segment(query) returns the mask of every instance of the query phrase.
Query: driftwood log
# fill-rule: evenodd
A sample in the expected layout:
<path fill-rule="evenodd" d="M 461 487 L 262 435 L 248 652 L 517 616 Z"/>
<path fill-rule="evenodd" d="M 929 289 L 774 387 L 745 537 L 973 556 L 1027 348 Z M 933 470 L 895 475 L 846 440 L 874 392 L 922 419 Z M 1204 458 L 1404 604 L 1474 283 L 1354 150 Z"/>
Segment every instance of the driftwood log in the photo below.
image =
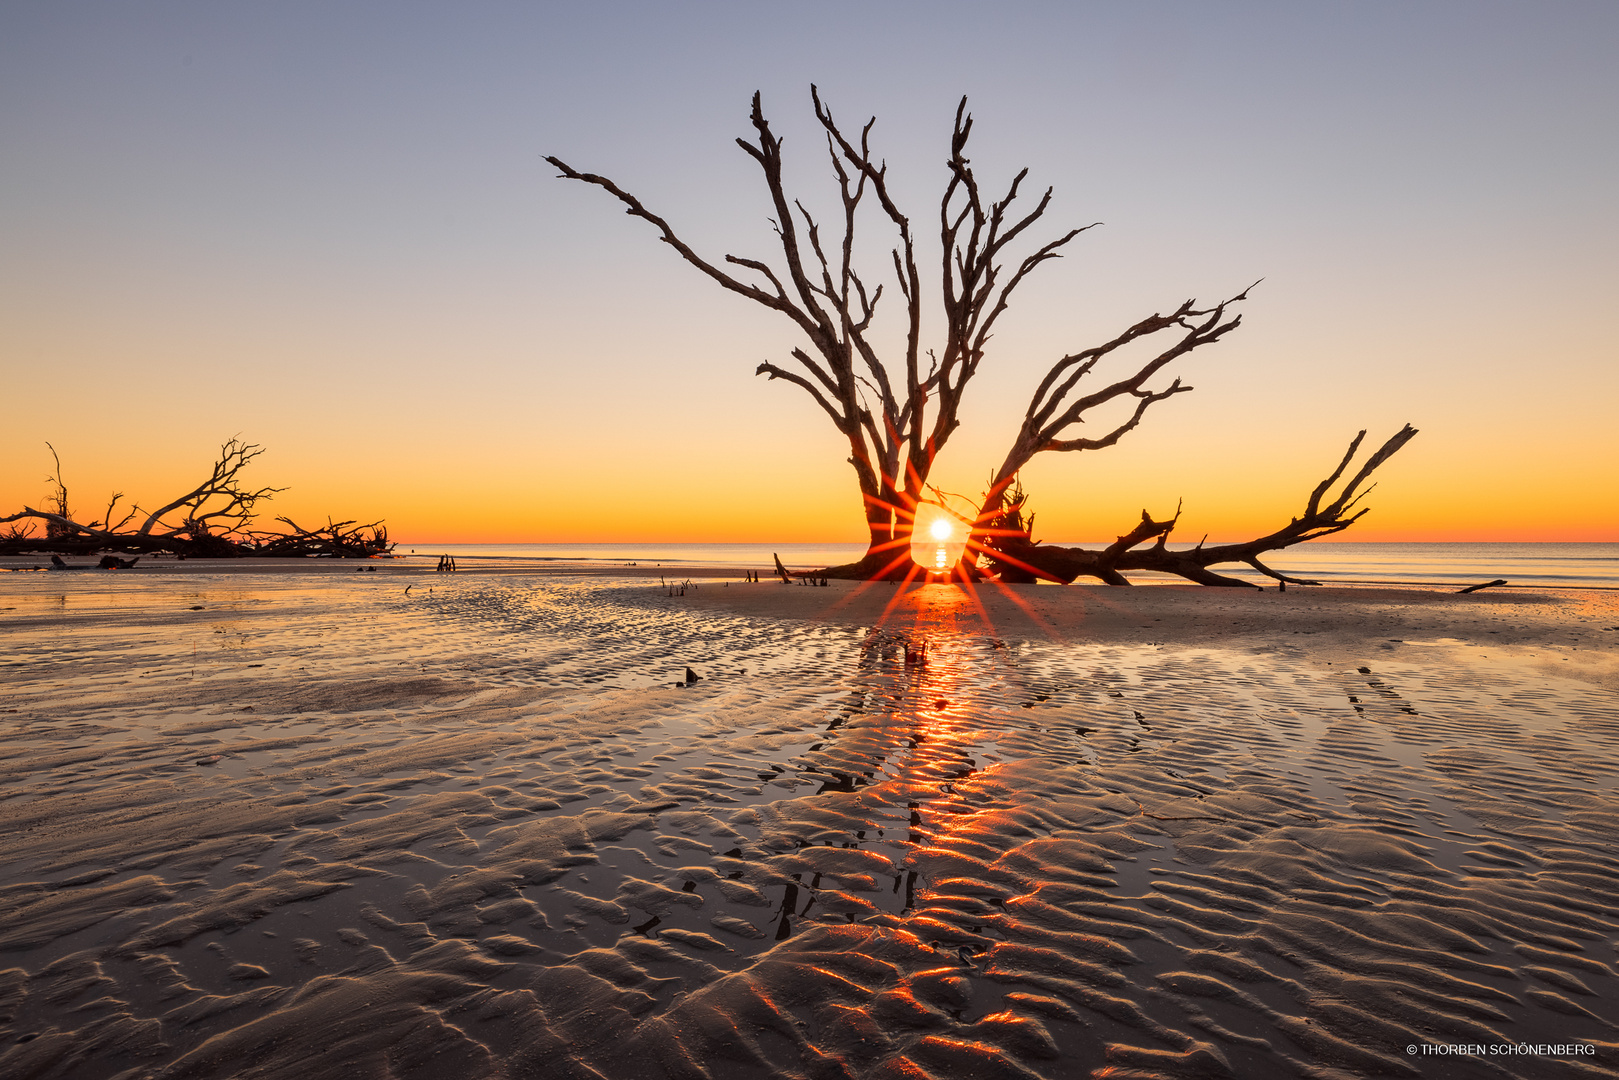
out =
<path fill-rule="evenodd" d="M 1009 582 L 1053 581 L 1067 583 L 1081 577 L 1095 577 L 1110 585 L 1129 585 L 1125 571 L 1154 571 L 1178 576 L 1202 585 L 1253 588 L 1255 583 L 1217 573 L 1210 567 L 1242 563 L 1279 582 L 1314 586 L 1320 582 L 1286 575 L 1265 565 L 1262 555 L 1343 531 L 1370 510 L 1356 507 L 1374 485 L 1365 484 L 1373 472 L 1418 433 L 1408 424 L 1371 454 L 1334 497 L 1327 498 L 1356 456 L 1367 432 L 1357 433 L 1337 468 L 1310 493 L 1303 514 L 1269 534 L 1245 542 L 1171 550 L 1166 544 L 1180 517 L 1180 508 L 1169 520 L 1157 521 L 1144 509 L 1140 523 L 1105 549 L 1088 549 L 1043 545 L 1031 540 L 1021 521 L 1021 502 L 1004 509 L 975 532 L 975 547 L 982 553 L 987 573 Z"/>
<path fill-rule="evenodd" d="M 206 478 L 191 490 L 149 512 L 135 504 L 118 516 L 123 493 L 114 493 L 101 517 L 82 522 L 73 517 L 59 459 L 51 446 L 55 470 L 46 480 L 52 486 L 44 510 L 28 506 L 0 519 L 9 529 L 0 534 L 0 554 L 45 553 L 90 555 L 107 550 L 139 555 L 163 552 L 189 557 L 304 556 L 363 558 L 387 553 L 393 546 L 382 523 L 329 522 L 307 530 L 285 517 L 275 519 L 289 527 L 286 531 L 257 531 L 250 529 L 258 505 L 284 489 L 246 487 L 240 474 L 265 450 L 234 437 L 223 444 Z"/>

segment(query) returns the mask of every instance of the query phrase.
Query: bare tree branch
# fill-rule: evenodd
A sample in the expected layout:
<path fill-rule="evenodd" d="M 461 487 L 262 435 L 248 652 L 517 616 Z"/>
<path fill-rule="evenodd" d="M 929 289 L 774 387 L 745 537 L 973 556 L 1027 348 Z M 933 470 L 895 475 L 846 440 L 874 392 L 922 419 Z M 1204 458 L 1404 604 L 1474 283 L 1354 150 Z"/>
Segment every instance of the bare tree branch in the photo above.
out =
<path fill-rule="evenodd" d="M 134 508 L 114 523 L 114 513 L 123 493 L 114 493 L 101 520 L 83 524 L 60 512 L 29 507 L 0 518 L 0 525 L 32 519 L 46 522 L 47 537 L 34 538 L 32 527 L 15 525 L 0 537 L 0 552 L 11 554 L 33 551 L 86 554 L 106 549 L 135 552 L 171 551 L 178 554 L 224 557 L 271 554 L 364 557 L 385 553 L 392 548 L 381 522 L 356 527 L 353 521 L 333 523 L 315 530 L 302 530 L 287 518 L 278 519 L 295 528 L 294 534 L 248 530 L 258 503 L 285 489 L 266 487 L 254 489 L 242 485 L 240 473 L 264 451 L 262 447 L 233 438 L 223 444 L 206 480 L 149 515 L 133 533 L 123 529 L 139 512 Z M 54 503 L 66 510 L 66 489 L 60 484 L 61 466 L 53 446 L 48 445 L 56 462 Z M 164 520 L 171 514 L 179 521 Z"/>
<path fill-rule="evenodd" d="M 191 491 L 173 500 L 150 514 L 137 531 L 138 536 L 173 536 L 200 526 L 211 528 L 212 521 L 221 520 L 231 523 L 226 533 L 252 522 L 254 504 L 283 490 L 269 487 L 253 490 L 241 487 L 238 478 L 241 471 L 264 451 L 260 445 L 243 443 L 237 436 L 222 445 L 209 477 Z M 165 524 L 163 520 L 166 515 L 183 508 L 186 515 L 179 525 Z M 166 531 L 156 532 L 161 525 Z"/>
<path fill-rule="evenodd" d="M 761 362 L 754 373 L 768 375 L 770 379 L 781 379 L 803 388 L 841 429 L 845 421 L 843 414 L 830 402 L 808 380 L 797 374 L 780 368 L 768 362 Z"/>
<path fill-rule="evenodd" d="M 779 281 L 763 265 L 750 260 L 728 259 L 739 265 L 763 271 L 777 291 L 773 294 L 739 281 L 702 258 L 679 238 L 664 219 L 648 211 L 636 197 L 620 188 L 609 179 L 593 174 L 579 172 L 554 156 L 549 156 L 544 159 L 557 168 L 563 177 L 599 186 L 611 193 L 628 207 L 625 213 L 647 220 L 660 230 L 662 240 L 677 250 L 682 257 L 725 288 L 787 315 L 812 337 L 820 331 L 815 321 L 788 298 Z"/>
<path fill-rule="evenodd" d="M 1066 582 L 1081 576 L 1095 576 L 1111 584 L 1128 584 L 1124 571 L 1153 571 L 1176 575 L 1202 584 L 1255 587 L 1253 582 L 1216 574 L 1209 567 L 1241 562 L 1276 580 L 1308 586 L 1319 582 L 1278 573 L 1260 561 L 1263 554 L 1341 532 L 1367 513 L 1368 508 L 1353 509 L 1365 492 L 1359 489 L 1369 476 L 1412 439 L 1418 431 L 1406 424 L 1375 451 L 1324 509 L 1319 504 L 1351 463 L 1367 432 L 1361 431 L 1353 440 L 1344 459 L 1309 496 L 1304 514 L 1273 532 L 1245 542 L 1211 546 L 1199 545 L 1191 550 L 1170 550 L 1166 545 L 1181 513 L 1166 521 L 1154 521 L 1145 510 L 1140 524 L 1102 551 L 1041 545 L 1030 540 L 1027 530 L 1002 530 L 1001 535 L 986 535 L 979 548 L 1004 580 L 1029 580 L 1036 576 Z M 1155 540 L 1153 547 L 1138 549 L 1148 539 Z M 1004 509 L 996 520 L 1003 521 L 1008 516 Z"/>
<path fill-rule="evenodd" d="M 1161 391 L 1130 390 L 1126 391 L 1137 398 L 1138 402 L 1131 417 L 1108 434 L 1099 438 L 1078 438 L 1066 440 L 1053 440 L 1045 444 L 1041 449 L 1051 451 L 1072 451 L 1104 448 L 1114 445 L 1122 436 L 1135 428 L 1139 423 L 1149 406 L 1179 393 L 1188 392 L 1194 388 L 1183 386 L 1178 378 L 1170 386 Z"/>
<path fill-rule="evenodd" d="M 992 482 L 980 512 L 980 520 L 992 520 L 1002 509 L 1005 493 L 1020 470 L 1039 452 L 1098 449 L 1111 446 L 1138 425 L 1149 406 L 1190 389 L 1177 378 L 1164 390 L 1146 389 L 1147 382 L 1165 367 L 1198 348 L 1213 343 L 1240 325 L 1241 315 L 1226 317 L 1228 307 L 1247 298 L 1248 289 L 1205 310 L 1189 299 L 1169 314 L 1155 313 L 1105 343 L 1063 357 L 1051 367 L 1036 388 L 1014 440 Z M 1179 330 L 1179 337 L 1130 374 L 1074 399 L 1069 397 L 1103 360 L 1126 346 Z M 1100 438 L 1064 438 L 1067 429 L 1084 422 L 1088 412 L 1125 396 L 1138 399 L 1130 419 Z"/>

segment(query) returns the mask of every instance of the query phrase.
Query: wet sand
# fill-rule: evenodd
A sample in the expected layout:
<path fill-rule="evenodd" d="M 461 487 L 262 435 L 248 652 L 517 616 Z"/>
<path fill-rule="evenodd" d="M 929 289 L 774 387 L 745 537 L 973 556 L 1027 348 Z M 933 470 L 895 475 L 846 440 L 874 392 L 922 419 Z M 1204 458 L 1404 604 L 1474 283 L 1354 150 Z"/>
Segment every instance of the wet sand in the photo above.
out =
<path fill-rule="evenodd" d="M 12 574 L 0 582 L 0 1077 L 92 1078 L 787 1077 L 1599 1077 L 1619 1069 L 1619 596 L 1609 593 L 1051 588 L 818 588 L 705 580 L 678 596 L 644 575 L 171 572 Z M 1502 1054 L 1504 1044 L 1549 1044 L 1549 1054 Z"/>

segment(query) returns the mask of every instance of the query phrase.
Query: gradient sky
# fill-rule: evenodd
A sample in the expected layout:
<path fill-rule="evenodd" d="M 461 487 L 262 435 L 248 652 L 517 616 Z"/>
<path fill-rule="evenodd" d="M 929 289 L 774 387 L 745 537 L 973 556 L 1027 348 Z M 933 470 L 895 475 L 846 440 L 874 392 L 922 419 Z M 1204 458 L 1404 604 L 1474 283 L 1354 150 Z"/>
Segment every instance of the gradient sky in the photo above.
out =
<path fill-rule="evenodd" d="M 771 255 L 768 206 L 756 168 L 735 146 L 756 88 L 787 148 L 789 181 L 815 207 L 833 196 L 807 95 L 811 81 L 848 126 L 877 115 L 874 141 L 925 244 L 932 233 L 955 101 L 970 95 L 975 169 L 994 188 L 1026 164 L 1036 187 L 1056 186 L 1048 230 L 1103 221 L 1018 293 L 934 479 L 947 489 L 977 494 L 1014 433 L 1029 391 L 1051 361 L 1188 297 L 1217 300 L 1261 277 L 1238 331 L 1180 365 L 1195 392 L 1164 403 L 1117 449 L 1040 459 L 1024 473 L 1045 539 L 1107 538 L 1184 497 L 1183 535 L 1235 539 L 1285 523 L 1361 427 L 1380 440 L 1408 420 L 1423 433 L 1381 472 L 1371 515 L 1343 539 L 1619 540 L 1619 357 L 1610 326 L 1618 290 L 1619 4 L 1593 3 L 752 3 L 0 3 L 0 511 L 43 501 L 53 442 L 81 512 L 116 490 L 153 505 L 199 479 L 221 441 L 237 433 L 270 449 L 253 468 L 258 483 L 288 487 L 273 512 L 383 519 L 405 541 L 860 540 L 863 532 L 846 446 L 801 390 L 751 374 L 800 343 L 789 323 L 709 284 L 601 191 L 556 179 L 543 154 L 616 178 L 707 254 Z M 883 265 L 890 237 L 870 219 L 867 265 Z"/>

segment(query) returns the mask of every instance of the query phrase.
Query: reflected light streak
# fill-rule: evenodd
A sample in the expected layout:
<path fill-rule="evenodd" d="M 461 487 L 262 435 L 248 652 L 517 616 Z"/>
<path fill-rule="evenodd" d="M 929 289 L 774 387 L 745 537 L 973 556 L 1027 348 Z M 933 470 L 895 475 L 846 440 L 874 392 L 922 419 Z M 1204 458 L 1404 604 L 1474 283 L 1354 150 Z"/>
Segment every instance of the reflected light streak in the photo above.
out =
<path fill-rule="evenodd" d="M 1046 633 L 1047 637 L 1056 642 L 1062 643 L 1066 640 L 1061 634 L 1036 612 L 1030 604 L 1010 588 L 1010 586 L 996 578 L 987 578 L 987 582 L 997 588 L 1002 595 L 1013 603 Z"/>
<path fill-rule="evenodd" d="M 885 607 L 878 620 L 878 626 L 886 624 L 894 610 L 903 598 L 907 598 L 907 588 L 917 575 L 922 572 L 922 568 L 913 563 L 906 573 L 905 577 L 899 584 L 893 596 Z M 921 590 L 912 590 L 913 593 Z"/>

